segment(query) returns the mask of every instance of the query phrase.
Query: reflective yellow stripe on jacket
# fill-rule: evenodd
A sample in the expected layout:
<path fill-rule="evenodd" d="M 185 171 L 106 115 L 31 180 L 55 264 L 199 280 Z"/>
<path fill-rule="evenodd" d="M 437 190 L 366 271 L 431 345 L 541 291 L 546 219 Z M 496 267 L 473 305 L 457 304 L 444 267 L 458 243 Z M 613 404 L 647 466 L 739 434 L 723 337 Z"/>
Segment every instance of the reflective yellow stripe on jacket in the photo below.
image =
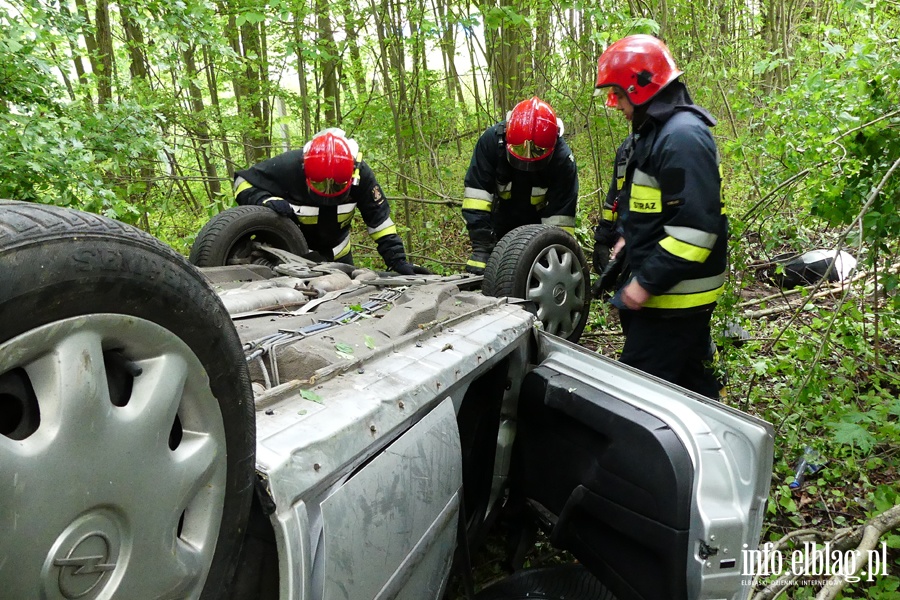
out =
<path fill-rule="evenodd" d="M 661 189 L 658 180 L 639 170 L 635 170 L 631 186 L 629 202 L 629 210 L 633 212 L 642 213 L 662 213 Z"/>
<path fill-rule="evenodd" d="M 575 218 L 567 215 L 554 215 L 542 219 L 541 222 L 545 225 L 549 225 L 559 227 L 574 237 L 575 233 Z"/>
<path fill-rule="evenodd" d="M 376 228 L 366 228 L 373 241 L 377 240 L 387 235 L 397 233 L 396 227 L 393 221 L 389 218 Z"/>
<path fill-rule="evenodd" d="M 718 235 L 697 229 L 683 226 L 665 226 L 664 230 L 668 235 L 659 242 L 660 247 L 675 256 L 693 262 L 705 262 L 715 245 Z"/>
<path fill-rule="evenodd" d="M 467 210 L 472 210 L 486 212 L 491 212 L 493 199 L 491 194 L 484 190 L 467 187 L 465 189 L 462 209 Z"/>
<path fill-rule="evenodd" d="M 661 295 L 650 297 L 644 306 L 650 308 L 681 309 L 698 307 L 714 303 L 724 291 L 725 273 L 719 275 L 680 282 Z"/>

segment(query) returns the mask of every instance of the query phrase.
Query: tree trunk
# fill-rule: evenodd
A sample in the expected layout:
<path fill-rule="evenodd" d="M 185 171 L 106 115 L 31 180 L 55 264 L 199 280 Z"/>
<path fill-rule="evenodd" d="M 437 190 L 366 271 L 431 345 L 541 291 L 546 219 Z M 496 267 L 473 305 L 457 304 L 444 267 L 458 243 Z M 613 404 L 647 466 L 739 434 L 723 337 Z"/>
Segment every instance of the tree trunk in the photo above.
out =
<path fill-rule="evenodd" d="M 486 125 L 485 121 L 493 121 L 493 116 L 494 112 L 490 105 L 490 98 L 485 98 L 483 103 L 480 97 L 480 88 L 483 87 L 485 95 L 488 96 L 488 86 L 483 76 L 480 83 L 478 75 L 479 70 L 475 68 L 475 59 L 476 53 L 475 48 L 476 34 L 473 26 L 470 25 L 465 27 L 466 35 L 466 42 L 472 62 L 471 74 L 473 95 L 475 100 L 477 129 L 481 129 Z M 486 50 L 483 49 L 482 56 L 487 61 L 489 60 Z M 473 16 L 469 8 L 468 19 L 471 22 Z M 484 31 L 486 37 L 489 30 L 485 27 Z"/>
<path fill-rule="evenodd" d="M 321 48 L 325 53 L 325 57 L 320 60 L 319 71 L 322 77 L 321 92 L 324 108 L 324 119 L 328 126 L 335 126 L 340 125 L 340 94 L 338 78 L 338 54 L 331 22 L 329 4 L 328 0 L 316 0 L 317 26 L 318 31 L 317 36 Z"/>
<path fill-rule="evenodd" d="M 245 136 L 245 154 L 249 163 L 254 164 L 269 156 L 270 144 L 267 130 L 266 113 L 268 86 L 266 62 L 261 41 L 260 28 L 255 24 L 246 21 L 240 28 L 241 42 L 243 47 L 244 71 L 243 76 L 244 82 L 243 113 L 250 118 L 251 125 Z"/>
<path fill-rule="evenodd" d="M 124 3 L 119 3 L 119 13 L 125 37 L 125 42 L 129 58 L 129 70 L 133 89 L 137 94 L 152 87 L 148 78 L 147 60 L 144 52 L 145 46 L 142 31 L 132 17 L 134 9 L 131 5 Z M 137 170 L 138 184 L 129 184 L 129 199 L 132 204 L 138 206 L 141 213 L 141 222 L 144 229 L 149 232 L 150 227 L 148 215 L 147 202 L 154 188 L 154 177 L 155 171 L 152 166 L 154 157 L 151 153 L 143 154 L 141 166 Z"/>
<path fill-rule="evenodd" d="M 485 27 L 486 49 L 490 74 L 494 93 L 494 105 L 498 114 L 504 114 L 520 100 L 526 90 L 532 90 L 532 76 L 529 57 L 531 51 L 530 30 L 524 19 L 530 13 L 525 0 L 500 0 L 497 6 L 482 5 L 482 11 L 489 11 L 493 8 L 501 8 L 504 13 L 511 13 L 516 16 L 504 15 L 497 29 Z"/>
<path fill-rule="evenodd" d="M 532 65 L 533 79 L 533 92 L 540 97 L 544 96 L 550 88 L 552 81 L 550 74 L 546 71 L 547 60 L 552 54 L 551 40 L 552 32 L 551 7 L 547 4 L 538 4 L 535 11 L 535 40 L 533 48 L 529 55 L 533 57 Z"/>
<path fill-rule="evenodd" d="M 208 46 L 202 46 L 203 54 L 204 67 L 211 104 L 213 106 L 216 118 L 215 122 L 216 128 L 216 135 L 219 139 L 226 168 L 229 180 L 233 179 L 235 170 L 233 160 L 230 153 L 230 149 L 225 131 L 225 127 L 222 118 L 222 113 L 218 95 L 218 78 L 208 51 Z"/>
<path fill-rule="evenodd" d="M 292 23 L 298 78 L 298 84 L 301 107 L 301 115 L 303 136 L 304 140 L 309 140 L 311 136 L 311 119 L 309 93 L 306 72 L 307 64 L 303 54 L 303 49 L 306 43 L 301 32 L 301 24 L 306 20 L 306 5 L 304 2 L 301 12 L 295 12 Z"/>
<path fill-rule="evenodd" d="M 86 101 L 88 105 L 92 105 L 92 95 L 88 83 L 83 61 L 82 51 L 73 37 L 69 35 L 69 45 L 74 66 L 81 92 L 85 95 Z M 65 20 L 72 20 L 72 15 L 68 3 L 64 0 L 59 3 L 59 8 Z"/>
<path fill-rule="evenodd" d="M 445 72 L 445 78 L 448 97 L 456 100 L 455 109 L 461 109 L 465 115 L 467 110 L 459 74 L 455 63 L 456 41 L 456 21 L 452 15 L 452 6 L 444 3 L 444 0 L 433 0 L 433 5 L 438 24 L 442 31 L 440 45 Z"/>
<path fill-rule="evenodd" d="M 393 27 L 388 0 L 382 0 L 380 9 L 374 4 L 375 0 L 370 0 L 370 4 L 374 18 L 380 51 L 378 61 L 381 69 L 385 92 L 393 116 L 398 162 L 401 166 L 405 161 L 405 147 L 402 133 L 401 114 L 394 96 L 390 65 L 395 61 L 388 46 L 389 42 L 385 34 L 384 16 L 389 19 L 388 23 Z M 402 178 L 397 182 L 403 196 L 407 196 L 406 181 Z M 404 211 L 407 227 L 409 224 L 409 202 L 405 202 Z M 407 232 L 407 243 L 411 245 L 410 236 Z M 402 70 L 397 76 L 402 78 Z M 411 247 L 406 249 L 411 252 Z"/>
<path fill-rule="evenodd" d="M 238 8 L 226 2 L 219 8 L 222 13 L 228 15 L 228 24 L 224 31 L 233 54 L 239 57 L 243 55 L 241 47 L 240 36 L 235 17 Z M 239 68 L 235 68 L 230 75 L 231 81 L 239 116 L 247 117 L 249 113 L 247 95 L 246 82 Z M 258 162 L 250 151 L 250 140 L 245 130 L 240 132 L 242 143 L 243 167 Z"/>
<path fill-rule="evenodd" d="M 129 57 L 129 69 L 130 75 L 133 81 L 141 81 L 148 83 L 147 61 L 144 52 L 146 46 L 141 29 L 135 22 L 132 17 L 132 7 L 124 4 L 120 2 L 120 15 L 125 36 L 125 42 Z"/>
<path fill-rule="evenodd" d="M 97 55 L 95 75 L 97 79 L 98 95 L 98 102 L 102 104 L 110 102 L 112 98 L 113 77 L 114 73 L 113 66 L 113 53 L 112 38 L 107 0 L 96 0 L 95 16 Z"/>
<path fill-rule="evenodd" d="M 195 50 L 193 45 L 186 48 L 183 53 L 183 57 L 189 82 L 188 86 L 191 111 L 194 117 L 194 123 L 189 129 L 196 139 L 195 150 L 205 175 L 205 185 L 209 201 L 213 202 L 221 193 L 221 188 L 216 169 L 211 160 L 208 152 L 211 142 L 202 92 L 195 82 L 199 74 L 194 57 Z"/>
<path fill-rule="evenodd" d="M 97 60 L 98 52 L 96 39 L 93 32 L 92 23 L 86 5 L 85 0 L 75 0 L 77 12 L 83 23 L 81 34 L 84 38 L 88 53 L 88 58 L 91 66 L 92 72 L 96 75 L 100 69 Z M 84 83 L 87 81 L 86 74 L 81 66 L 81 72 L 79 79 Z M 78 72 L 80 61 L 76 61 L 76 72 Z M 91 94 L 89 88 L 86 87 L 89 99 Z"/>
<path fill-rule="evenodd" d="M 366 72 L 361 57 L 359 42 L 359 33 L 361 20 L 354 13 L 354 8 L 348 3 L 342 5 L 344 23 L 345 23 L 346 42 L 350 55 L 350 73 L 353 83 L 354 92 L 357 99 L 364 98 L 367 92 L 366 85 Z"/>
<path fill-rule="evenodd" d="M 658 34 L 659 38 L 665 40 L 668 33 L 668 9 L 667 0 L 658 0 L 656 15 L 656 19 L 659 24 L 660 29 Z"/>

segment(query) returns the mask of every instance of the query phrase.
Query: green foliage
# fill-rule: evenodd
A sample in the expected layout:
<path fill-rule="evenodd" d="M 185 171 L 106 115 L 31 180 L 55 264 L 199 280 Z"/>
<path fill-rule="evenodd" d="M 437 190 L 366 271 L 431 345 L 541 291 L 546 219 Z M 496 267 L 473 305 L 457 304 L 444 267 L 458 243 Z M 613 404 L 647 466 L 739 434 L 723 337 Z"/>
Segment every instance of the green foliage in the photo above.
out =
<path fill-rule="evenodd" d="M 11 106 L 34 106 L 51 107 L 55 105 L 58 94 L 57 83 L 52 76 L 48 65 L 42 60 L 37 51 L 37 45 L 30 35 L 30 29 L 22 24 L 14 21 L 10 23 L 0 17 L 0 87 L 3 91 L 0 114 L 9 112 Z"/>
<path fill-rule="evenodd" d="M 775 168 L 763 169 L 762 183 L 772 186 L 793 177 L 801 179 L 804 185 L 786 189 L 786 202 L 796 213 L 805 207 L 809 214 L 831 225 L 847 226 L 854 222 L 877 184 L 900 154 L 900 116 L 896 112 L 900 97 L 900 51 L 895 33 L 897 24 L 865 11 L 851 14 L 867 28 L 853 31 L 851 39 L 846 30 L 825 27 L 820 36 L 805 43 L 807 52 L 819 53 L 814 68 L 807 70 L 778 95 L 766 98 L 764 104 L 746 106 L 746 119 L 758 124 L 738 144 L 761 137 L 765 140 L 762 157 Z M 861 242 L 887 249 L 886 241 L 900 237 L 900 177 L 889 179 L 849 243 Z M 761 60 L 753 67 L 756 75 L 786 64 L 797 66 L 793 58 L 777 56 Z"/>
<path fill-rule="evenodd" d="M 57 107 L 53 110 L 35 106 L 29 114 L 8 113 L 0 116 L 0 153 L 5 158 L 0 164 L 0 196 L 17 199 L 72 206 L 132 223 L 136 222 L 140 215 L 139 207 L 127 202 L 128 193 L 118 194 L 120 176 L 140 166 L 141 157 L 149 153 L 155 156 L 162 147 L 156 116 L 133 104 L 121 103 L 86 112 L 80 103 Z"/>

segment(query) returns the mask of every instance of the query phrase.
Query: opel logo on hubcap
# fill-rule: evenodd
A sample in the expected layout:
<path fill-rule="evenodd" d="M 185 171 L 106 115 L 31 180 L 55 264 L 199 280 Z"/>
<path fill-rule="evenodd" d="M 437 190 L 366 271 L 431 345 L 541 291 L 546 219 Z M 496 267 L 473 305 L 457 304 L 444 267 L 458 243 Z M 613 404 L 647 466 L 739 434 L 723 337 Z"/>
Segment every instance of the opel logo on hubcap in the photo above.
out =
<path fill-rule="evenodd" d="M 555 302 L 559 305 L 561 305 L 565 302 L 567 293 L 564 285 L 560 283 L 556 285 L 553 291 L 553 298 Z"/>
<path fill-rule="evenodd" d="M 107 535 L 99 531 L 94 531 L 82 536 L 70 547 L 64 556 L 57 556 L 53 561 L 53 565 L 59 569 L 59 590 L 64 597 L 71 600 L 75 600 L 88 597 L 95 590 L 99 591 L 107 573 L 115 569 L 116 565 L 115 561 L 111 559 L 110 552 L 111 544 Z"/>

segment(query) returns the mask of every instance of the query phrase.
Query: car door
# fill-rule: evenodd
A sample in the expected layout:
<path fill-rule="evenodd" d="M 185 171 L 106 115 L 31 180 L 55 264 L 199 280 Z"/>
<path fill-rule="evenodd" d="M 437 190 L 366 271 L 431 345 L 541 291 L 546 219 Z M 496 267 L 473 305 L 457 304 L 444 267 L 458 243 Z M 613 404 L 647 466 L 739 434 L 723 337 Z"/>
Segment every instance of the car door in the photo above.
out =
<path fill-rule="evenodd" d="M 547 334 L 538 331 L 538 362 L 524 379 L 518 407 L 518 428 L 512 476 L 513 494 L 540 515 L 554 545 L 570 551 L 621 600 L 737 599 L 746 597 L 750 587 L 742 585 L 742 557 L 757 546 L 770 482 L 773 456 L 773 430 L 770 424 L 713 400 L 707 399 Z"/>

